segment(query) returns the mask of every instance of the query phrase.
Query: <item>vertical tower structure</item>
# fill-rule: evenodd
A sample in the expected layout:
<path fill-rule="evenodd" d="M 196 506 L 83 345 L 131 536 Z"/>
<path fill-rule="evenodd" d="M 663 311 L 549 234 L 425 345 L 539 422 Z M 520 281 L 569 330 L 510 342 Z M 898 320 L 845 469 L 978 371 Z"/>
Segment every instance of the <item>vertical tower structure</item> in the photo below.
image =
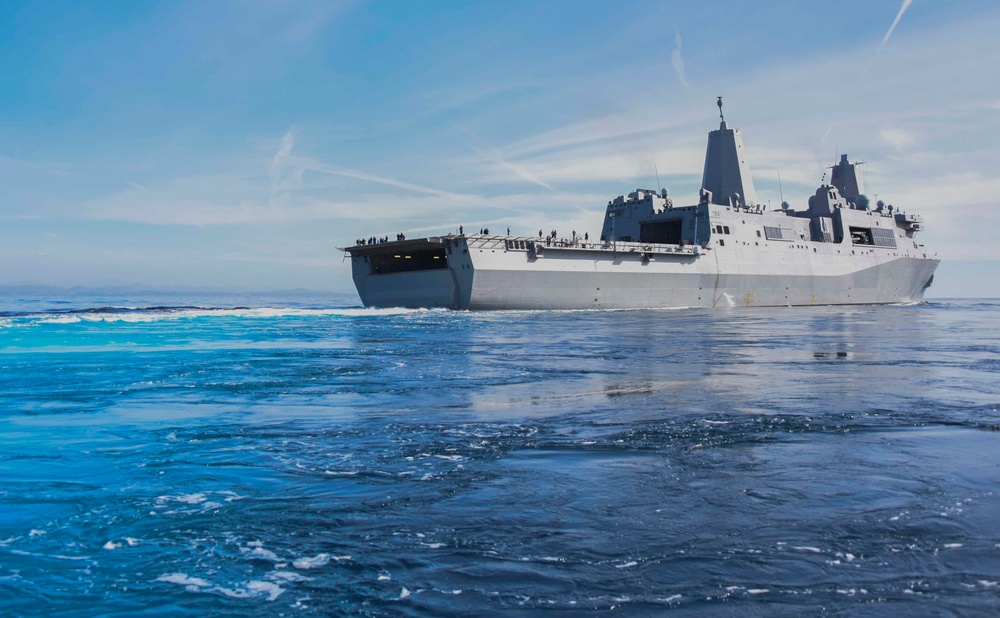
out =
<path fill-rule="evenodd" d="M 864 164 L 860 162 L 853 163 L 849 162 L 847 154 L 842 154 L 840 160 L 837 165 L 832 166 L 831 184 L 836 187 L 842 196 L 851 202 L 855 201 L 858 196 L 866 193 L 862 179 L 857 174 L 856 166 Z"/>
<path fill-rule="evenodd" d="M 712 204 L 746 206 L 757 204 L 757 199 L 749 168 L 741 135 L 739 130 L 729 128 L 722 114 L 722 98 L 719 97 L 718 103 L 721 121 L 719 130 L 709 132 L 702 184 L 702 189 L 712 192 Z"/>

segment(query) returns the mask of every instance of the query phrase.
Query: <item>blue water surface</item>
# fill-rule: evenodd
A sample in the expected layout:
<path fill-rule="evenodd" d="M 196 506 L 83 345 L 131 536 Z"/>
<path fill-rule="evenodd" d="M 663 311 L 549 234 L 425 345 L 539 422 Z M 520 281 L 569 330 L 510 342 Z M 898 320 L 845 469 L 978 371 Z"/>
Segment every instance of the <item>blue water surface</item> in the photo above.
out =
<path fill-rule="evenodd" d="M 350 296 L 195 295 L 0 297 L 0 616 L 299 616 L 322 615 L 455 616 L 498 614 L 751 615 L 998 615 L 1000 601 L 1000 301 L 944 301 L 912 306 L 699 310 L 470 313 L 432 310 L 365 310 Z"/>

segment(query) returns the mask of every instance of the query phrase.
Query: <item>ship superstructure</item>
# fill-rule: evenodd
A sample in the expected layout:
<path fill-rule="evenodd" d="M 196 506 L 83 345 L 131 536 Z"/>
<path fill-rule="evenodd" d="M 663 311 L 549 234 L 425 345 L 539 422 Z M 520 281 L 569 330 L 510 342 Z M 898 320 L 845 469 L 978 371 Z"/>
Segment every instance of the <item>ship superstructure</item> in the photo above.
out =
<path fill-rule="evenodd" d="M 820 184 L 805 210 L 769 209 L 757 202 L 740 132 L 722 118 L 719 129 L 710 132 L 698 204 L 676 207 L 666 190 L 637 190 L 609 201 L 600 237 L 553 238 L 461 233 L 348 247 L 356 288 L 365 307 L 444 307 L 456 309 L 559 309 L 777 306 L 821 304 L 877 304 L 921 301 L 940 260 L 915 240 L 924 223 L 918 215 L 900 212 L 880 201 L 870 204 L 857 168 L 844 154 L 832 168 L 829 183 Z"/>

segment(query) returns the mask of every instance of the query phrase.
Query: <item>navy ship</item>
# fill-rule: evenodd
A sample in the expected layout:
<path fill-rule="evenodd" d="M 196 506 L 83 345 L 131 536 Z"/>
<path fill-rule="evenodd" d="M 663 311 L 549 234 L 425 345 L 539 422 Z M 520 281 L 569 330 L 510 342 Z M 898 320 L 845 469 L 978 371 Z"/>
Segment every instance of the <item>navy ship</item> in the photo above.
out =
<path fill-rule="evenodd" d="M 819 185 L 805 210 L 793 210 L 784 201 L 779 209 L 769 209 L 757 201 L 740 130 L 728 127 L 719 97 L 720 127 L 709 132 L 701 190 L 696 204 L 675 206 L 667 191 L 638 189 L 608 201 L 601 236 L 543 237 L 464 233 L 409 239 L 361 241 L 343 249 L 351 258 L 354 284 L 365 307 L 448 308 L 462 310 L 589 309 L 826 305 L 906 303 L 921 302 L 940 260 L 915 239 L 923 227 L 922 217 L 867 198 L 858 167 L 845 153 L 831 169 L 830 180 Z"/>

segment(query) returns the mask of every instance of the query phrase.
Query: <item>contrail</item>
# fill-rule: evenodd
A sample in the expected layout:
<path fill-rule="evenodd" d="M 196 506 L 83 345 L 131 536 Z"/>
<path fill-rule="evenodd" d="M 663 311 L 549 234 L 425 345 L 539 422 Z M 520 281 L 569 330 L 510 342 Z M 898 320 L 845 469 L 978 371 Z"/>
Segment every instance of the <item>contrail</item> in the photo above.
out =
<path fill-rule="evenodd" d="M 912 0 L 904 0 L 899 11 L 893 22 L 883 39 L 880 49 L 887 43 L 901 19 L 903 15 L 912 3 Z"/>
<path fill-rule="evenodd" d="M 862 80 L 889 40 L 904 14 L 911 5 L 913 0 L 903 0 L 902 4 L 894 20 L 885 35 L 881 43 L 873 56 L 865 67 L 860 76 L 858 82 Z"/>
<path fill-rule="evenodd" d="M 671 55 L 671 61 L 673 68 L 685 91 L 688 90 L 689 84 L 686 78 L 684 64 L 681 53 L 682 45 L 682 39 L 678 29 L 675 28 L 675 48 Z"/>
<path fill-rule="evenodd" d="M 468 199 L 472 196 L 453 193 L 424 186 L 366 173 L 362 171 L 346 168 L 330 164 L 325 165 L 307 158 L 295 156 L 288 156 L 286 160 L 289 165 L 303 169 L 325 174 L 340 176 L 354 179 L 403 189 L 423 194 L 458 199 Z"/>
<path fill-rule="evenodd" d="M 479 139 L 489 147 L 490 152 L 486 152 L 472 144 L 468 146 L 477 153 L 480 157 L 494 162 L 508 169 L 524 180 L 540 186 L 554 192 L 555 190 L 553 186 L 543 181 L 526 169 L 501 157 L 499 150 L 484 140 Z"/>

